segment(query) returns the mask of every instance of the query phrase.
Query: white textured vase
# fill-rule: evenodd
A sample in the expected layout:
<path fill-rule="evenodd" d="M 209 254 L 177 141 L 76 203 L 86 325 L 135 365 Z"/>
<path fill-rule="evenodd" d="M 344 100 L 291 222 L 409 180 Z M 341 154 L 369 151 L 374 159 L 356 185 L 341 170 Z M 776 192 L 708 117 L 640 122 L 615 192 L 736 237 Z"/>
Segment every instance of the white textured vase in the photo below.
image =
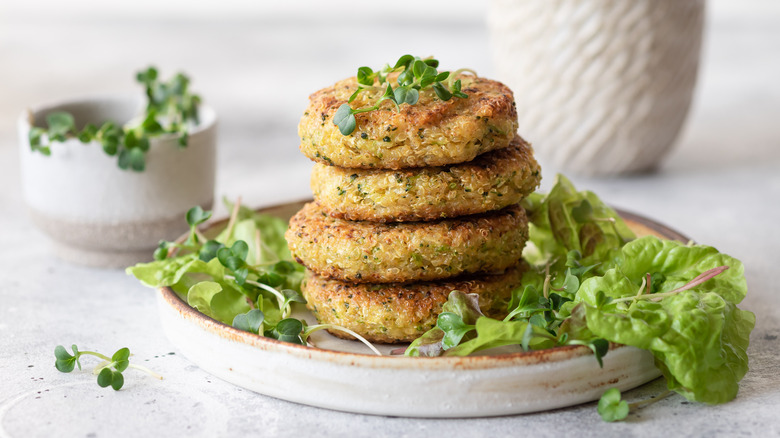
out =
<path fill-rule="evenodd" d="M 670 149 L 680 131 L 689 108 L 696 80 L 704 21 L 704 0 L 493 0 L 488 18 L 493 55 L 499 78 L 514 90 L 519 119 L 519 134 L 533 143 L 537 152 L 562 170 L 587 175 L 611 175 L 652 170 Z"/>
<path fill-rule="evenodd" d="M 124 267 L 140 261 L 150 260 L 154 249 L 161 239 L 173 240 L 186 229 L 185 214 L 190 207 L 198 205 L 209 209 L 213 203 L 216 162 L 216 114 L 208 106 L 200 105 L 200 124 L 190 132 L 187 148 L 178 147 L 176 134 L 150 138 L 150 148 L 146 155 L 146 169 L 141 172 L 119 169 L 116 156 L 105 155 L 101 145 L 95 142 L 83 144 L 77 139 L 51 143 L 51 157 L 32 151 L 29 144 L 30 114 L 26 111 L 19 119 L 20 152 L 23 195 L 33 222 L 53 240 L 55 251 L 60 258 L 79 264 L 103 267 Z M 144 100 L 139 96 L 91 98 L 64 102 L 32 109 L 32 120 L 36 126 L 44 126 L 45 115 L 54 111 L 67 111 L 73 115 L 79 128 L 87 123 L 101 124 L 109 119 L 123 124 L 143 111 Z"/>

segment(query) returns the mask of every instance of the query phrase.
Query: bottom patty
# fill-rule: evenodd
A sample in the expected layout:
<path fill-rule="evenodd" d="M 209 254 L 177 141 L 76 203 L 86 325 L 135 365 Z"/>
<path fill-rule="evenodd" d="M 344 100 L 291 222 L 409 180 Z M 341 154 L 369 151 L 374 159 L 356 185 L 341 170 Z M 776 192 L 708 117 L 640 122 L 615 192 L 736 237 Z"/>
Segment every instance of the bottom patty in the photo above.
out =
<path fill-rule="evenodd" d="M 352 330 L 372 342 L 383 343 L 411 342 L 434 326 L 444 303 L 453 290 L 478 294 L 480 309 L 488 316 L 499 317 L 506 312 L 505 308 L 513 290 L 520 286 L 522 275 L 528 267 L 524 263 L 508 269 L 502 273 L 474 275 L 445 280 L 413 283 L 355 284 L 324 278 L 307 269 L 302 286 L 302 291 L 308 306 L 320 323 L 338 325 Z M 350 335 L 340 331 L 330 331 L 335 336 L 351 339 Z"/>

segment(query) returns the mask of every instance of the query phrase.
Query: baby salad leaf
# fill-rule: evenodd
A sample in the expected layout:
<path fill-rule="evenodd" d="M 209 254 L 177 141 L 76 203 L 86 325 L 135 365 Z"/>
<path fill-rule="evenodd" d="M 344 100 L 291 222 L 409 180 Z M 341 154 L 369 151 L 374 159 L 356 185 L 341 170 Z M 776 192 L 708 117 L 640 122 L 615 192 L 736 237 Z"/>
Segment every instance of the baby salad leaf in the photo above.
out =
<path fill-rule="evenodd" d="M 123 386 L 124 380 L 123 376 L 120 372 L 112 370 L 107 367 L 101 370 L 98 375 L 97 380 L 99 386 L 104 388 L 110 385 L 113 389 L 118 391 Z"/>
<path fill-rule="evenodd" d="M 468 294 L 455 290 L 449 294 L 447 302 L 443 303 L 442 313 L 448 313 L 456 315 L 460 319 L 463 324 L 472 325 L 483 315 L 480 309 L 477 294 Z M 411 343 L 404 353 L 407 356 L 440 356 L 445 349 L 444 344 L 445 331 L 438 324 Z M 461 339 L 464 337 L 468 338 L 468 332 L 461 334 Z M 448 343 L 452 342 L 454 338 L 450 335 L 448 339 Z"/>
<path fill-rule="evenodd" d="M 474 330 L 475 326 L 473 325 L 466 324 L 460 316 L 451 312 L 442 312 L 438 317 L 436 326 L 444 332 L 444 336 L 442 340 L 442 346 L 444 350 L 451 348 L 459 344 L 464 336 L 469 332 Z"/>
<path fill-rule="evenodd" d="M 186 214 L 186 221 L 190 227 L 195 227 L 201 224 L 207 220 L 211 217 L 212 213 L 211 211 L 204 211 L 199 205 L 194 207 L 190 208 Z"/>

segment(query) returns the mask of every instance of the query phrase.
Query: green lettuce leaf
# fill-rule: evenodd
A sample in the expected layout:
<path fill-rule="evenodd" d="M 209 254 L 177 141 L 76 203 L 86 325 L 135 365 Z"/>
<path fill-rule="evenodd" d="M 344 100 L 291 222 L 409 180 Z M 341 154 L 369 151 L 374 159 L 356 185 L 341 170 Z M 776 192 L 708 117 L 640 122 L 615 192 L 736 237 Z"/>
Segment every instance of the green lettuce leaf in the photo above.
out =
<path fill-rule="evenodd" d="M 738 390 L 738 383 L 748 370 L 747 346 L 756 317 L 750 312 L 736 308 L 747 292 L 742 263 L 708 246 L 689 246 L 648 236 L 628 243 L 616 261 L 616 265 L 603 276 L 590 278 L 583 283 L 574 301 L 586 303 L 586 319 L 588 328 L 596 335 L 610 341 L 649 350 L 654 354 L 657 365 L 665 375 L 669 387 L 691 400 L 712 404 L 723 403 L 734 398 Z M 701 274 L 721 266 L 729 266 L 727 270 L 699 285 L 679 292 L 675 291 Z M 654 279 L 651 289 L 655 294 L 670 293 L 657 299 L 619 300 L 647 290 L 642 281 L 650 273 Z"/>
<path fill-rule="evenodd" d="M 608 262 L 623 245 L 636 237 L 616 212 L 590 191 L 577 191 L 573 184 L 565 177 L 559 173 L 549 193 L 543 197 L 535 194 L 524 201 L 524 206 L 529 213 L 530 225 L 529 246 L 524 253 L 524 258 L 530 263 L 536 265 L 544 265 L 557 258 L 562 258 L 565 262 L 568 251 L 577 250 L 582 256 L 582 265 Z M 602 267 L 602 273 L 607 267 Z"/>
<path fill-rule="evenodd" d="M 126 269 L 126 273 L 134 276 L 146 286 L 155 288 L 166 286 L 171 286 L 181 280 L 182 276 L 188 272 L 192 265 L 198 262 L 197 254 L 188 254 L 183 256 L 164 260 L 137 264 Z"/>
<path fill-rule="evenodd" d="M 293 259 L 284 236 L 288 226 L 285 221 L 277 217 L 266 214 L 258 213 L 244 206 L 240 206 L 235 226 L 230 234 L 226 229 L 215 239 L 230 246 L 237 240 L 244 240 L 249 246 L 249 253 L 248 264 L 274 263 L 281 260 L 286 261 L 292 261 Z M 261 244 L 260 252 L 256 247 L 256 232 L 260 232 Z M 230 212 L 233 208 L 233 204 L 225 199 L 224 203 Z M 260 258 L 255 257 L 259 252 Z"/>
<path fill-rule="evenodd" d="M 559 173 L 549 193 L 545 195 L 534 193 L 522 202 L 529 215 L 529 239 L 523 253 L 523 258 L 532 265 L 533 269 L 524 275 L 523 286 L 534 285 L 540 292 L 544 286 L 545 277 L 550 274 L 550 287 L 557 289 L 565 288 L 571 254 L 577 254 L 577 265 L 592 268 L 576 274 L 578 281 L 597 275 L 601 275 L 612 266 L 623 245 L 636 237 L 617 213 L 590 191 L 577 191 L 573 184 L 565 177 Z M 560 294 L 572 299 L 573 294 L 568 289 Z"/>
<path fill-rule="evenodd" d="M 248 312 L 251 308 L 244 295 L 232 287 L 223 287 L 223 284 L 210 281 L 203 281 L 196 284 L 189 289 L 187 296 L 187 301 L 189 305 L 208 316 L 218 320 L 226 324 L 231 325 L 236 315 Z"/>
<path fill-rule="evenodd" d="M 482 316 L 476 322 L 476 337 L 446 351 L 444 356 L 467 356 L 478 351 L 509 345 L 522 345 L 528 349 L 534 350 L 554 347 L 556 342 L 554 337 L 544 329 L 523 320 L 515 321 L 501 321 Z"/>

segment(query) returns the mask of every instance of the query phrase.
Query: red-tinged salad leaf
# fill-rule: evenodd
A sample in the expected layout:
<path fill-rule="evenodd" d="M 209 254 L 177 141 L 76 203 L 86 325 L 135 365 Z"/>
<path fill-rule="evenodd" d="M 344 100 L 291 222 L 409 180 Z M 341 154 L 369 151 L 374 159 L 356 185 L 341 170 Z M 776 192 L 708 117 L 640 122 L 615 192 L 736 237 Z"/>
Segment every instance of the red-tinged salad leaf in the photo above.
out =
<path fill-rule="evenodd" d="M 665 375 L 669 388 L 692 400 L 713 404 L 728 402 L 736 396 L 739 382 L 748 370 L 747 349 L 750 335 L 755 323 L 755 316 L 750 312 L 738 309 L 735 305 L 743 299 L 747 291 L 741 262 L 710 247 L 701 245 L 690 246 L 649 236 L 632 241 L 624 247 L 613 268 L 600 277 L 593 277 L 583 283 L 574 301 L 585 303 L 587 326 L 594 334 L 610 341 L 649 350 L 654 354 L 657 365 Z"/>
<path fill-rule="evenodd" d="M 441 316 L 437 321 L 437 325 L 412 342 L 403 354 L 407 356 L 426 356 L 430 357 L 439 356 L 447 349 L 456 346 L 463 340 L 473 338 L 474 325 L 478 319 L 484 316 L 479 307 L 477 294 L 468 294 L 455 290 L 450 293 L 447 301 L 443 306 Z"/>

